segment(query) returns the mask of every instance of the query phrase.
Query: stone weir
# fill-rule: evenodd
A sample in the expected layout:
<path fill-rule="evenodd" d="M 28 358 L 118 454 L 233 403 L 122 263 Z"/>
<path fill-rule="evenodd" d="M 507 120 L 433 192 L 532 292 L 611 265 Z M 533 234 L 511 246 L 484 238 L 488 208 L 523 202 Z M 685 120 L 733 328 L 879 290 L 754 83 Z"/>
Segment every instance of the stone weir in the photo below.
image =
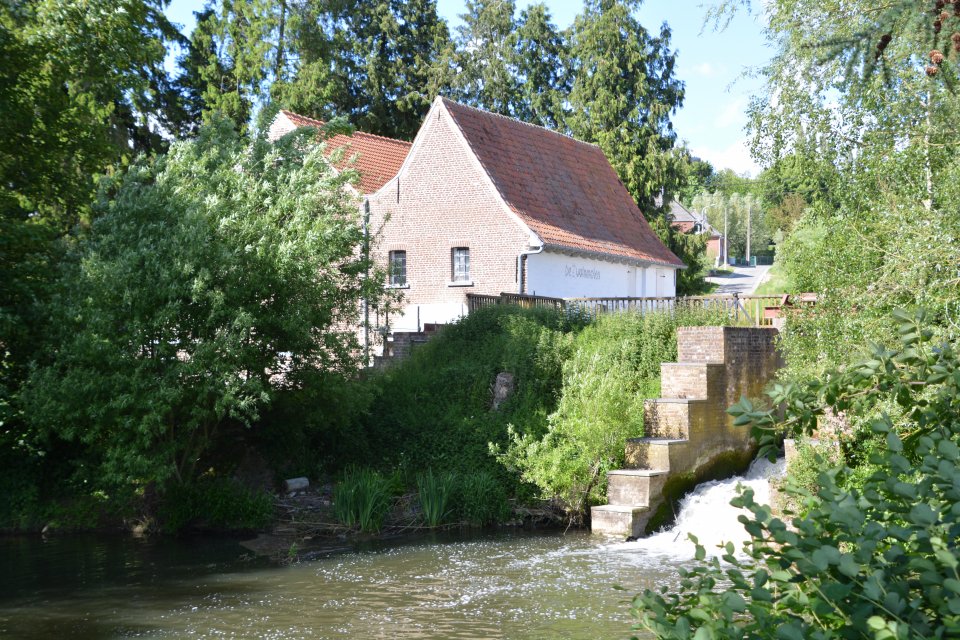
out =
<path fill-rule="evenodd" d="M 591 527 L 593 532 L 638 537 L 655 530 L 674 519 L 673 506 L 678 498 L 701 482 L 730 476 L 745 469 L 753 457 L 756 446 L 746 427 L 735 427 L 726 410 L 742 396 L 758 397 L 783 363 L 776 346 L 777 329 L 750 327 L 684 327 L 678 329 L 678 362 L 661 364 L 661 398 L 645 402 L 644 428 L 647 437 L 629 439 L 626 444 L 626 469 L 608 472 L 608 504 L 591 508 Z"/>

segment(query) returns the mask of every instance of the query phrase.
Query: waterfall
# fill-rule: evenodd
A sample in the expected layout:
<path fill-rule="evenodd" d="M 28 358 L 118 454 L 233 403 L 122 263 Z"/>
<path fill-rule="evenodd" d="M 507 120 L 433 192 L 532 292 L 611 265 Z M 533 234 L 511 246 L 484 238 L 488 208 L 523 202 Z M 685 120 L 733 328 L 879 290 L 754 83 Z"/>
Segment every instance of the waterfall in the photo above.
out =
<path fill-rule="evenodd" d="M 782 458 L 773 463 L 765 459 L 755 460 L 744 475 L 718 481 L 707 482 L 699 485 L 681 501 L 675 525 L 669 529 L 661 531 L 643 539 L 620 546 L 643 553 L 669 556 L 678 560 L 693 559 L 695 547 L 687 536 L 692 532 L 710 555 L 721 555 L 718 545 L 728 542 L 733 542 L 738 551 L 749 537 L 737 517 L 750 512 L 730 506 L 730 501 L 736 496 L 738 486 L 751 487 L 754 492 L 755 500 L 762 505 L 770 502 L 770 490 L 769 479 L 782 476 L 785 469 L 785 462 Z"/>

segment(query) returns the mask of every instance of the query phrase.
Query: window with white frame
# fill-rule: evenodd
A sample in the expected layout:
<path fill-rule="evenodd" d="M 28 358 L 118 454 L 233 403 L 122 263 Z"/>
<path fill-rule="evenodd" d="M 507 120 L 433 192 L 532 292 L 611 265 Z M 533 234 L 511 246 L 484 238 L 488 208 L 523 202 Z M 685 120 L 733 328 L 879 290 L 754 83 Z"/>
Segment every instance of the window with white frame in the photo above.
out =
<path fill-rule="evenodd" d="M 470 253 L 469 248 L 463 247 L 457 247 L 452 249 L 452 281 L 459 283 L 470 281 Z"/>
<path fill-rule="evenodd" d="M 389 251 L 389 285 L 401 287 L 407 285 L 407 273 L 406 250 Z"/>

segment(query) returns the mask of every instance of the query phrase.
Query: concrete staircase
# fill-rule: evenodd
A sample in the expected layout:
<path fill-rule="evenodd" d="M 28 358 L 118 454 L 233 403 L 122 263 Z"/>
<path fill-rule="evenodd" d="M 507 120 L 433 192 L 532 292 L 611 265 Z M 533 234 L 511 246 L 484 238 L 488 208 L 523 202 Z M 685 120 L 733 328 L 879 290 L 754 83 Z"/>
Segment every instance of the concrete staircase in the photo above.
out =
<path fill-rule="evenodd" d="M 688 327 L 678 329 L 678 362 L 661 364 L 661 398 L 646 401 L 644 411 L 644 437 L 627 440 L 625 450 L 626 468 L 608 472 L 608 504 L 591 508 L 591 527 L 594 532 L 638 537 L 669 521 L 672 514 L 672 502 L 699 482 L 731 475 L 743 470 L 750 463 L 755 447 L 746 428 L 734 427 L 726 409 L 743 395 L 756 398 L 783 363 L 775 347 L 776 329 L 748 327 Z"/>
<path fill-rule="evenodd" d="M 416 332 L 395 331 L 387 335 L 384 341 L 382 356 L 374 356 L 374 366 L 383 368 L 408 357 L 414 349 L 430 340 L 440 330 L 443 325 L 435 324 L 425 324 L 422 331 Z"/>

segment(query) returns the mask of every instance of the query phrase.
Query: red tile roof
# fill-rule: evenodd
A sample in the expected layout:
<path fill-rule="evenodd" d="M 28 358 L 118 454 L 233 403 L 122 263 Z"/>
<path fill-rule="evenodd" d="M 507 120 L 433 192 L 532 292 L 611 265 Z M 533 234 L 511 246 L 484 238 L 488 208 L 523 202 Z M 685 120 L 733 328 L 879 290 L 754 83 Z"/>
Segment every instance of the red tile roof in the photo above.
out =
<path fill-rule="evenodd" d="M 326 140 L 328 150 L 333 151 L 345 147 L 343 159 L 335 165 L 341 170 L 351 167 L 357 170 L 360 175 L 359 183 L 355 186 L 364 194 L 374 193 L 397 174 L 411 147 L 411 143 L 357 131 L 349 136 L 341 134 L 336 135 Z M 297 127 L 304 126 L 322 127 L 325 122 L 310 118 L 285 110 L 280 111 Z"/>
<path fill-rule="evenodd" d="M 600 148 L 553 131 L 443 99 L 444 104 L 509 207 L 547 244 L 582 251 L 609 254 L 630 259 L 681 266 L 683 262 L 662 244 L 621 182 Z"/>

